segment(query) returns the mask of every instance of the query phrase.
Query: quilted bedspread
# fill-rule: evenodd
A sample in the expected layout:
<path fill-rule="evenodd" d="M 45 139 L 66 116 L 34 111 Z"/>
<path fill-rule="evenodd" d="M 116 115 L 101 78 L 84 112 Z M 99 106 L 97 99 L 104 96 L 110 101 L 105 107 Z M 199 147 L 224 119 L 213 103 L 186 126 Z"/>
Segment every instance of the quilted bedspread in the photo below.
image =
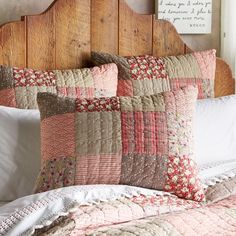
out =
<path fill-rule="evenodd" d="M 122 185 L 118 186 L 113 185 L 77 186 L 64 188 L 36 195 L 32 195 L 28 204 L 26 199 L 20 200 L 21 206 L 15 207 L 19 202 L 13 203 L 12 207 L 16 209 L 12 214 L 0 214 L 0 235 L 66 235 L 139 235 L 143 236 L 160 235 L 172 235 L 170 236 L 181 235 L 191 236 L 198 235 L 219 235 L 236 236 L 236 176 L 210 187 L 206 191 L 208 202 L 200 203 L 181 199 L 173 195 L 163 192 L 140 188 Z"/>
<path fill-rule="evenodd" d="M 216 204 L 214 204 L 204 207 L 184 211 L 173 214 L 166 214 L 159 217 L 150 217 L 110 227 L 101 228 L 91 232 L 91 235 L 141 235 L 145 236 L 156 235 L 189 235 L 193 236 L 208 235 L 232 235 L 236 235 L 236 196 L 227 199 Z"/>
<path fill-rule="evenodd" d="M 70 214 L 65 217 L 58 218 L 50 227 L 46 227 L 40 230 L 36 230 L 35 235 L 102 235 L 140 235 L 144 236 L 157 235 L 192 235 L 236 235 L 236 197 L 235 193 L 236 187 L 236 177 L 208 188 L 206 192 L 207 197 L 212 201 L 202 204 L 190 201 L 180 199 L 171 195 L 167 196 L 148 196 L 140 195 L 129 198 L 125 197 L 114 200 L 86 206 L 76 206 Z M 224 200 L 218 201 L 220 199 Z"/>
<path fill-rule="evenodd" d="M 140 235 L 144 236 L 159 235 L 192 235 L 190 236 L 199 235 L 228 235 L 236 236 L 236 196 L 233 196 L 217 203 L 206 206 L 199 207 L 197 204 L 186 202 L 169 197 L 156 197 L 146 198 L 141 196 L 129 200 L 125 199 L 120 199 L 116 201 L 87 207 L 78 207 L 75 212 L 66 217 L 58 219 L 53 226 L 38 231 L 35 235 L 131 235 Z M 176 213 L 169 213 L 177 211 Z M 163 214 L 168 212 L 169 214 Z"/>

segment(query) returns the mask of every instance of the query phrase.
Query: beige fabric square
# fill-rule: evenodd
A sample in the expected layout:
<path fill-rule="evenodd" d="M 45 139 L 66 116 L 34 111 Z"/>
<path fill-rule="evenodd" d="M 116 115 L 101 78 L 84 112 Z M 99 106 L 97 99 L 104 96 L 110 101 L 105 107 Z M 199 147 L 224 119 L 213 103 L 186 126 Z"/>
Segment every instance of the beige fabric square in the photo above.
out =
<path fill-rule="evenodd" d="M 146 79 L 144 80 L 132 80 L 134 94 L 137 96 L 144 96 L 156 94 L 160 93 L 164 91 L 170 91 L 170 86 L 169 79 Z"/>
<path fill-rule="evenodd" d="M 163 57 L 164 62 L 165 64 L 166 70 L 168 74 L 170 79 L 173 78 L 198 78 L 202 76 L 200 68 L 196 59 L 193 54 L 185 54 L 187 55 L 173 56 L 167 57 Z"/>
<path fill-rule="evenodd" d="M 89 68 L 86 68 L 82 69 L 64 70 L 55 70 L 54 72 L 56 76 L 57 80 L 57 86 L 60 87 L 86 87 L 94 87 L 94 83 L 93 79 L 92 74 Z"/>
<path fill-rule="evenodd" d="M 35 87 L 37 86 L 34 86 L 30 87 L 15 87 L 15 93 L 17 106 L 18 108 L 27 109 L 36 109 L 38 108 L 37 99 L 37 93 L 40 92 L 48 92 L 56 94 L 56 89 L 55 87 L 45 86 Z"/>
<path fill-rule="evenodd" d="M 77 154 L 82 155 L 99 155 L 100 153 L 104 154 L 117 153 L 121 153 L 121 125 L 120 112 L 86 112 L 76 113 L 76 150 Z"/>
<path fill-rule="evenodd" d="M 152 80 L 153 86 L 153 94 L 157 94 L 163 92 L 172 90 L 170 88 L 169 78 L 166 79 L 154 79 Z"/>
<path fill-rule="evenodd" d="M 145 96 L 141 97 L 137 96 L 131 97 L 120 97 L 121 111 L 124 112 L 124 111 L 129 112 L 139 112 L 137 111 L 144 112 L 153 112 L 155 111 L 160 112 L 165 111 L 165 103 L 164 98 L 162 94 L 157 94 L 159 95 Z"/>
<path fill-rule="evenodd" d="M 133 97 L 120 97 L 120 101 L 121 111 L 132 111 L 130 112 L 137 111 L 142 111 L 142 101 L 141 97 L 137 96 Z"/>
<path fill-rule="evenodd" d="M 146 80 L 132 80 L 133 86 L 133 92 L 135 95 L 136 96 L 141 96 L 154 94 L 153 85 L 152 80 L 148 79 L 144 79 Z"/>
<path fill-rule="evenodd" d="M 164 97 L 160 94 L 157 95 L 147 96 L 142 97 L 143 111 L 144 112 L 151 112 L 155 111 L 158 112 L 165 111 L 165 106 Z"/>

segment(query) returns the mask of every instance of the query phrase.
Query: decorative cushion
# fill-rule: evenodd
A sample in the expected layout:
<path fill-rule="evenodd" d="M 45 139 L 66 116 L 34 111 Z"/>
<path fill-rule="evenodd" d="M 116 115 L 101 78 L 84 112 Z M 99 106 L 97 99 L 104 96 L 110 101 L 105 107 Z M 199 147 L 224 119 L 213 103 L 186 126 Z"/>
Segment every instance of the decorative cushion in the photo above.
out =
<path fill-rule="evenodd" d="M 207 50 L 209 51 L 195 52 L 185 55 L 162 57 L 156 57 L 149 55 L 125 57 L 118 56 L 106 53 L 92 52 L 92 59 L 96 65 L 99 65 L 112 62 L 117 64 L 119 72 L 118 77 L 118 96 L 142 96 L 155 94 L 167 91 L 175 90 L 188 85 L 197 85 L 199 92 L 198 99 L 214 97 L 214 83 L 216 64 L 216 50 Z"/>
<path fill-rule="evenodd" d="M 38 92 L 49 92 L 60 95 L 65 95 L 71 97 L 87 98 L 116 96 L 117 84 L 117 76 L 118 72 L 117 67 L 113 62 L 113 64 L 109 64 L 98 67 L 80 69 L 66 70 L 58 70 L 48 71 L 32 70 L 32 69 L 0 66 L 0 105 L 25 109 L 37 109 L 37 102 L 36 100 Z"/>
<path fill-rule="evenodd" d="M 63 98 L 47 93 L 39 93 L 38 102 L 41 115 L 41 132 L 42 168 L 36 186 L 36 193 L 56 188 L 72 185 L 99 184 L 122 184 L 162 190 L 174 193 L 180 197 L 199 201 L 205 199 L 200 181 L 197 176 L 197 169 L 193 160 L 194 156 L 192 136 L 192 121 L 197 95 L 197 89 L 191 86 L 182 90 L 141 97 L 121 97 L 86 99 L 77 99 Z"/>

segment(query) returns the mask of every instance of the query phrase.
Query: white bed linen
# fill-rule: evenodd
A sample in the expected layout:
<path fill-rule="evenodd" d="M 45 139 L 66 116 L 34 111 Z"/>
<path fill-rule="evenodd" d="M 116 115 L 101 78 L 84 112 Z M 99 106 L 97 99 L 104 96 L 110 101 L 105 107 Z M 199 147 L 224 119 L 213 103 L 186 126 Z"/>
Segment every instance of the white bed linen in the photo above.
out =
<path fill-rule="evenodd" d="M 31 194 L 35 183 L 35 181 L 40 169 L 40 115 L 38 110 L 25 110 L 0 106 L 0 201 L 11 201 L 23 196 Z"/>
<path fill-rule="evenodd" d="M 0 207 L 1 207 L 9 203 L 10 202 L 0 202 Z"/>
<path fill-rule="evenodd" d="M 218 162 L 216 162 L 204 165 L 199 169 L 199 176 L 205 187 L 214 185 L 219 182 L 223 182 L 222 181 L 233 177 L 236 176 L 236 159 L 231 159 L 233 160 L 229 160 Z"/>
<path fill-rule="evenodd" d="M 88 185 L 86 186 L 75 186 L 58 189 L 25 197 L 14 201 L 0 208 L 0 235 L 31 235 L 34 231 L 34 229 L 50 224 L 55 219 L 63 215 L 66 210 L 74 206 L 75 203 L 86 204 L 102 201 L 116 199 L 122 196 L 132 197 L 133 196 L 137 196 L 141 194 L 146 196 L 161 195 L 170 195 L 164 192 L 129 186 L 119 185 Z M 8 229 L 10 225 L 10 231 L 5 231 L 6 226 Z"/>
<path fill-rule="evenodd" d="M 218 162 L 235 159 L 236 155 L 236 95 L 227 96 L 218 98 L 198 100 L 196 104 L 195 126 L 195 130 L 196 160 L 197 163 L 200 167 L 206 164 L 214 162 Z"/>

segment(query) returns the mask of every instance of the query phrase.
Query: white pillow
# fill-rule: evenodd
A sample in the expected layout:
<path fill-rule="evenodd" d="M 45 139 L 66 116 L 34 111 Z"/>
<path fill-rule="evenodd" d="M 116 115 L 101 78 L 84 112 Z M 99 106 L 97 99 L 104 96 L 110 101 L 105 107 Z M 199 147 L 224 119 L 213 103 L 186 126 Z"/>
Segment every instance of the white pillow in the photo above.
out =
<path fill-rule="evenodd" d="M 0 106 L 0 201 L 11 201 L 21 197 L 32 193 L 33 187 L 40 168 L 40 115 L 38 110 L 21 110 L 19 109 Z"/>
<path fill-rule="evenodd" d="M 195 126 L 195 138 L 196 156 L 196 160 L 197 164 L 201 167 L 205 164 L 230 160 L 236 159 L 236 95 L 231 95 L 233 96 L 228 96 L 219 98 L 199 100 L 198 99 L 196 107 Z"/>

